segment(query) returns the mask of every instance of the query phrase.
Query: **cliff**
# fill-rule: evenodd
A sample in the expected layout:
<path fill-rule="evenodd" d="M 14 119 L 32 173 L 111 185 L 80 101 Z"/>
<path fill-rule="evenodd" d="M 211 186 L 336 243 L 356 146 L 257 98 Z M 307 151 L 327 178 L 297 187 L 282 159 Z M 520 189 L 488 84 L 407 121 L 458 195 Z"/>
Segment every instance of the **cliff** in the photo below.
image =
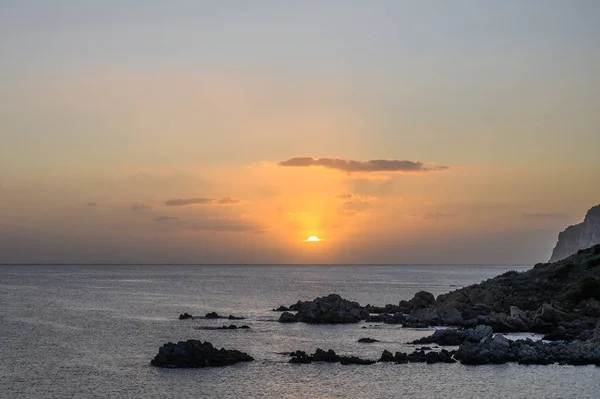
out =
<path fill-rule="evenodd" d="M 574 254 L 581 249 L 589 248 L 600 243 L 600 204 L 591 208 L 587 213 L 583 222 L 579 224 L 568 227 L 563 232 L 559 233 L 558 240 L 549 262 L 556 262 Z"/>

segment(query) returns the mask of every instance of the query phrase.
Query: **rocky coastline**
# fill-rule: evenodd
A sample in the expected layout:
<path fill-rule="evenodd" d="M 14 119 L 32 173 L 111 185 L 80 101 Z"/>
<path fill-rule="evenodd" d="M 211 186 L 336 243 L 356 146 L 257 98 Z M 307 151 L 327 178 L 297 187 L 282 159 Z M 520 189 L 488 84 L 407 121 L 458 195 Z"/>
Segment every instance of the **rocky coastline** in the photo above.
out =
<path fill-rule="evenodd" d="M 510 271 L 494 278 L 438 296 L 424 291 L 419 292 L 411 299 L 383 306 L 361 305 L 335 294 L 272 309 L 281 312 L 279 323 L 342 324 L 365 322 L 399 324 L 403 327 L 420 327 L 443 326 L 431 335 L 414 341 L 409 344 L 432 344 L 455 347 L 438 351 L 425 347 L 410 353 L 384 351 L 379 360 L 361 359 L 355 356 L 340 356 L 332 350 L 324 351 L 320 349 L 310 355 L 302 351 L 291 352 L 290 363 L 306 364 L 316 362 L 364 365 L 380 362 L 407 363 L 422 362 L 430 364 L 459 362 L 466 365 L 500 364 L 513 362 L 520 364 L 600 365 L 600 244 L 553 263 L 542 263 L 525 272 Z M 252 360 L 251 356 L 239 351 L 216 350 L 209 342 L 191 341 L 165 344 L 151 363 L 157 367 L 207 367 L 228 365 Z M 502 333 L 531 332 L 545 334 L 542 340 L 536 341 L 529 339 L 510 340 Z M 359 343 L 373 343 L 378 341 L 371 338 L 362 338 Z M 206 319 L 223 318 L 213 312 L 206 315 Z M 205 328 L 208 329 L 237 329 L 230 326 Z M 180 319 L 196 318 L 184 312 Z"/>

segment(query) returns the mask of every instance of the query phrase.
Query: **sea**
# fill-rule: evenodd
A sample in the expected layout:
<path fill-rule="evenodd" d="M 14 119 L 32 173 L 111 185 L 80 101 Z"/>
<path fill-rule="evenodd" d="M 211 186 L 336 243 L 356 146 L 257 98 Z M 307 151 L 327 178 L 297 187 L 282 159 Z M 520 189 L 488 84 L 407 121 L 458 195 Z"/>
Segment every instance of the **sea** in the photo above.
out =
<path fill-rule="evenodd" d="M 411 352 L 416 348 L 406 342 L 431 334 L 433 328 L 419 329 L 365 322 L 347 325 L 280 324 L 273 308 L 334 293 L 362 304 L 383 305 L 411 298 L 418 291 L 425 290 L 437 295 L 490 278 L 509 270 L 528 270 L 522 266 L 401 265 L 397 266 L 339 265 L 1 265 L 0 270 L 0 398 L 386 398 L 600 398 L 600 366 L 523 366 L 515 364 L 480 366 L 467 366 L 459 364 L 401 364 L 378 363 L 370 366 L 331 364 L 290 364 L 284 352 L 301 350 L 312 353 L 317 348 L 377 360 L 383 350 Z M 222 368 L 194 369 L 164 369 L 151 366 L 150 362 L 163 344 L 188 339 L 208 341 L 218 348 L 236 349 L 249 353 L 256 361 Z M 215 311 L 221 315 L 244 316 L 245 320 L 177 320 L 180 313 L 202 315 Z M 197 327 L 230 325 L 249 325 L 251 330 L 201 330 Z M 381 341 L 373 344 L 357 343 L 360 337 L 370 337 Z"/>

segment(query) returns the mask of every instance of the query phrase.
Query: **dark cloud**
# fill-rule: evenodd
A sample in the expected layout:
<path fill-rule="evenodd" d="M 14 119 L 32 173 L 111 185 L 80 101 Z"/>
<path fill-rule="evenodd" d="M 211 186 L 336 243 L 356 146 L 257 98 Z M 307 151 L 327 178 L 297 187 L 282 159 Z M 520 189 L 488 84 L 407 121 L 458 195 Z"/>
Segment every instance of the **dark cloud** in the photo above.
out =
<path fill-rule="evenodd" d="M 164 203 L 168 206 L 174 206 L 178 207 L 182 206 L 199 205 L 234 205 L 241 204 L 243 201 L 235 197 L 231 197 L 227 196 L 219 199 L 203 198 L 177 199 L 168 200 Z"/>
<path fill-rule="evenodd" d="M 278 163 L 279 166 L 288 167 L 302 167 L 319 166 L 331 169 L 335 169 L 349 173 L 358 172 L 368 173 L 373 172 L 391 172 L 418 173 L 436 171 L 442 171 L 450 168 L 447 166 L 428 166 L 421 162 L 405 160 L 376 160 L 360 161 L 348 160 L 337 158 L 294 157 Z"/>
<path fill-rule="evenodd" d="M 97 202 L 88 202 L 87 205 L 89 207 L 96 207 L 98 206 Z"/>
<path fill-rule="evenodd" d="M 179 220 L 179 218 L 178 217 L 168 216 L 163 216 L 156 218 L 156 222 L 166 222 Z"/>
<path fill-rule="evenodd" d="M 131 209 L 134 211 L 145 211 L 153 209 L 149 206 L 145 204 L 140 203 L 136 203 L 132 205 Z"/>
<path fill-rule="evenodd" d="M 455 214 L 450 214 L 438 212 L 434 212 L 436 213 L 428 213 L 424 215 L 424 219 L 431 220 L 437 220 L 452 219 L 457 217 L 457 215 Z"/>
<path fill-rule="evenodd" d="M 560 213 L 527 213 L 522 215 L 523 218 L 528 219 L 564 219 L 569 217 L 569 215 L 568 214 Z"/>
<path fill-rule="evenodd" d="M 348 199 L 352 198 L 353 194 L 349 193 L 345 193 L 347 194 L 341 194 L 335 195 L 335 198 L 338 199 Z"/>

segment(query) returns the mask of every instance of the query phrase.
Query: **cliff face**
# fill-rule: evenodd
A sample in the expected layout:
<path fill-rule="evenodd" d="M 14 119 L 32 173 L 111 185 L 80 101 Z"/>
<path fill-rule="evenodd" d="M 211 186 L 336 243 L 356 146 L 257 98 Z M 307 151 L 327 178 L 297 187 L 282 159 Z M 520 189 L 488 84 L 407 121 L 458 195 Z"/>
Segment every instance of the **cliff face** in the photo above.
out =
<path fill-rule="evenodd" d="M 575 253 L 579 250 L 591 247 L 600 243 L 600 205 L 597 205 L 588 211 L 584 220 L 582 223 L 569 227 L 559 234 L 557 243 L 554 249 L 550 262 L 555 262 L 565 258 Z"/>

